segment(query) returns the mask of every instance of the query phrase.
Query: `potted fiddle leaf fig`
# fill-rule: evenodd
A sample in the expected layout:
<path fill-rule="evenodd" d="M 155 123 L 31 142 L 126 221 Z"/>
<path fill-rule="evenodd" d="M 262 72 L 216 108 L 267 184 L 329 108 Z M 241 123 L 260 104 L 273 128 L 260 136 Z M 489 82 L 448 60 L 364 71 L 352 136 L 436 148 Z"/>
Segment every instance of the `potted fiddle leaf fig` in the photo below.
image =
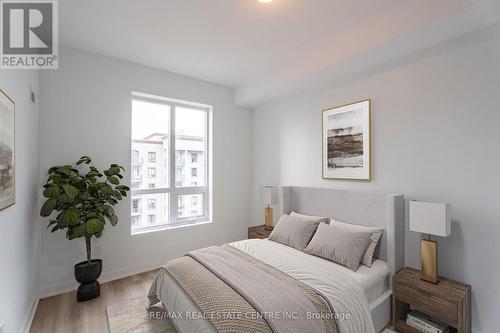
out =
<path fill-rule="evenodd" d="M 74 267 L 75 278 L 80 284 L 77 293 L 77 301 L 85 301 L 98 297 L 100 293 L 100 286 L 98 280 L 102 270 L 102 259 L 92 259 L 91 252 L 91 241 L 93 237 L 100 238 L 106 225 L 114 226 L 119 222 L 113 208 L 129 191 L 128 187 L 120 184 L 124 168 L 116 164 L 111 164 L 109 168 L 102 172 L 97 169 L 89 156 L 82 156 L 75 165 L 54 166 L 48 170 L 48 181 L 43 187 L 43 195 L 46 199 L 39 214 L 43 217 L 51 217 L 48 227 L 53 232 L 60 230 L 66 232 L 66 238 L 71 239 L 84 238 L 86 246 L 86 261 L 78 263 Z"/>

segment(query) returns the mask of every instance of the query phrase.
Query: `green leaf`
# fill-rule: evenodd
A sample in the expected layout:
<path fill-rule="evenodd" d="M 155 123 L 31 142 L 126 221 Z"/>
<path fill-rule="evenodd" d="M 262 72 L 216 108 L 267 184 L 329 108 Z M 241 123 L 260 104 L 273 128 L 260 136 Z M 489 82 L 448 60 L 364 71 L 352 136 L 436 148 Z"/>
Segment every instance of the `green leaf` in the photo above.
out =
<path fill-rule="evenodd" d="M 71 240 L 77 238 L 83 237 L 85 235 L 86 231 L 86 225 L 84 224 L 80 224 L 68 230 L 67 234 L 67 238 Z"/>
<path fill-rule="evenodd" d="M 89 164 L 91 161 L 90 157 L 86 156 L 82 156 L 76 164 L 79 165 L 83 163 Z"/>
<path fill-rule="evenodd" d="M 46 217 L 50 216 L 52 212 L 56 206 L 57 202 L 57 199 L 53 198 L 50 198 L 45 202 L 41 208 L 40 213 L 40 214 L 42 217 Z"/>
<path fill-rule="evenodd" d="M 47 230 L 49 228 L 53 225 L 59 222 L 56 220 L 51 220 L 47 227 Z"/>
<path fill-rule="evenodd" d="M 117 177 L 113 176 L 107 178 L 110 183 L 116 185 L 120 184 L 119 183 L 119 179 Z"/>
<path fill-rule="evenodd" d="M 112 187 L 106 184 L 102 186 L 101 187 L 100 191 L 101 189 L 102 194 L 107 195 L 111 195 L 113 192 Z"/>
<path fill-rule="evenodd" d="M 117 215 L 115 215 L 113 214 L 109 219 L 110 222 L 112 226 L 116 226 L 117 222 L 118 224 L 118 219 Z"/>
<path fill-rule="evenodd" d="M 112 206 L 108 205 L 105 205 L 106 213 L 108 216 L 112 216 L 114 214 L 114 210 Z"/>
<path fill-rule="evenodd" d="M 73 186 L 68 184 L 63 184 L 65 185 L 62 185 L 64 191 L 68 196 L 71 200 L 74 200 L 78 193 L 79 192 L 77 188 Z"/>
<path fill-rule="evenodd" d="M 60 203 L 67 203 L 71 201 L 72 201 L 68 195 L 64 193 L 63 193 L 59 194 L 59 195 L 57 199 Z"/>
<path fill-rule="evenodd" d="M 60 187 L 56 184 L 50 184 L 43 192 L 43 196 L 47 198 L 57 198 L 60 192 Z"/>
<path fill-rule="evenodd" d="M 56 170 L 57 173 L 62 174 L 68 176 L 69 176 L 71 172 L 71 166 L 67 165 L 60 167 Z"/>
<path fill-rule="evenodd" d="M 51 229 L 51 233 L 52 233 L 60 229 L 61 228 L 57 225 L 55 226 Z"/>
<path fill-rule="evenodd" d="M 80 222 L 80 213 L 79 209 L 72 207 L 63 211 L 60 216 L 60 222 L 61 226 L 74 226 L 79 224 Z"/>
<path fill-rule="evenodd" d="M 112 175 L 116 175 L 120 173 L 120 167 L 117 165 L 112 165 L 108 170 L 109 174 Z"/>
<path fill-rule="evenodd" d="M 55 172 L 61 167 L 59 166 L 56 166 L 52 167 L 48 170 L 48 174 L 50 174 Z"/>
<path fill-rule="evenodd" d="M 96 218 L 92 218 L 85 223 L 86 227 L 86 233 L 93 235 L 102 232 L 104 228 L 104 224 L 103 223 L 100 219 Z"/>
<path fill-rule="evenodd" d="M 82 156 L 76 164 L 79 165 L 83 163 L 88 164 L 92 162 L 90 161 L 92 161 L 90 157 L 86 156 Z"/>
<path fill-rule="evenodd" d="M 122 196 L 120 192 L 115 190 L 114 192 L 113 190 L 113 194 L 118 200 L 122 200 Z"/>

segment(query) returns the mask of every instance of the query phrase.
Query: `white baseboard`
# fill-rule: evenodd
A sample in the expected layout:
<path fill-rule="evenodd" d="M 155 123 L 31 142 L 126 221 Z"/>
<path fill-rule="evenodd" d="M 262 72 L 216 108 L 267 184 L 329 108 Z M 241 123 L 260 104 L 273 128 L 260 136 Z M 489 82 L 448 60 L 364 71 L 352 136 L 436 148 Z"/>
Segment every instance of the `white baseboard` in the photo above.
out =
<path fill-rule="evenodd" d="M 39 301 L 39 297 L 36 297 L 33 302 L 29 313 L 24 326 L 22 330 L 21 329 L 21 333 L 29 333 L 31 328 L 32 323 L 38 306 Z"/>
<path fill-rule="evenodd" d="M 100 283 L 104 283 L 116 280 L 138 274 L 160 268 L 162 266 L 167 262 L 167 260 L 158 262 L 139 265 L 107 272 L 103 272 L 99 280 Z M 40 299 L 62 294 L 73 291 L 77 289 L 79 284 L 74 280 L 72 280 L 49 286 L 45 287 L 39 289 L 39 297 Z"/>

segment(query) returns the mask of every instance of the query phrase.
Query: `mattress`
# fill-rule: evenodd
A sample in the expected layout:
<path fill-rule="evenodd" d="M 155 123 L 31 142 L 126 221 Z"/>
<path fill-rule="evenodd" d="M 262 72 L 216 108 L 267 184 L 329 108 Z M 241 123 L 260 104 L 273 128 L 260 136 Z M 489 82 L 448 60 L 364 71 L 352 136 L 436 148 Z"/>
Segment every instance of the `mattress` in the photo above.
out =
<path fill-rule="evenodd" d="M 352 276 L 360 285 L 363 289 L 370 304 L 375 301 L 389 290 L 390 276 L 390 270 L 386 261 L 375 259 L 370 268 L 361 264 L 357 272 L 348 271 Z M 347 269 L 342 266 L 336 265 L 343 269 Z"/>
<path fill-rule="evenodd" d="M 287 246 L 267 240 L 253 239 L 229 244 L 273 267 L 314 288 L 327 297 L 337 313 L 349 313 L 350 320 L 337 320 L 340 333 L 374 332 L 369 303 L 373 301 L 387 290 L 389 277 L 389 270 L 387 265 L 384 261 L 376 260 L 371 267 L 362 266 L 356 273 L 344 267 L 329 261 L 303 253 Z M 178 284 L 165 270 L 161 270 L 154 286 L 157 296 L 163 303 L 170 313 L 197 313 L 200 311 L 191 299 Z M 198 319 L 194 320 L 185 315 L 171 318 L 179 333 L 202 333 L 215 332 L 215 329 L 207 319 Z"/>
<path fill-rule="evenodd" d="M 346 267 L 325 259 L 308 255 L 293 248 L 268 240 L 254 239 L 231 243 L 229 244 L 252 256 L 268 264 L 287 273 L 287 265 L 282 266 L 282 260 L 275 255 L 276 252 L 271 249 L 279 249 L 279 251 L 288 253 L 292 256 L 306 256 L 310 257 L 309 259 L 322 265 L 328 266 L 328 269 L 338 271 L 351 277 L 363 290 L 369 303 L 374 302 L 389 289 L 390 271 L 388 264 L 382 260 L 375 259 L 370 268 L 364 265 L 360 265 L 358 270 L 354 272 Z"/>

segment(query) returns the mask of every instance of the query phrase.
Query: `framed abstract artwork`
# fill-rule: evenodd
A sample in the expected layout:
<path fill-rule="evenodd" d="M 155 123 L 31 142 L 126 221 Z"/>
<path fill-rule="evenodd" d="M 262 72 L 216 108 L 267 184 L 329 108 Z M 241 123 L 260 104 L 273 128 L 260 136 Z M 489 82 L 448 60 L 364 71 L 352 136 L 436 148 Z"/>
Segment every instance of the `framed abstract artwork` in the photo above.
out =
<path fill-rule="evenodd" d="M 370 100 L 362 101 L 329 109 L 322 111 L 322 139 L 323 143 L 322 162 L 322 170 L 323 178 L 330 179 L 370 180 Z"/>
<path fill-rule="evenodd" d="M 0 91 L 0 210 L 12 205 L 15 203 L 15 106 L 14 101 L 7 96 L 1 89 Z"/>

